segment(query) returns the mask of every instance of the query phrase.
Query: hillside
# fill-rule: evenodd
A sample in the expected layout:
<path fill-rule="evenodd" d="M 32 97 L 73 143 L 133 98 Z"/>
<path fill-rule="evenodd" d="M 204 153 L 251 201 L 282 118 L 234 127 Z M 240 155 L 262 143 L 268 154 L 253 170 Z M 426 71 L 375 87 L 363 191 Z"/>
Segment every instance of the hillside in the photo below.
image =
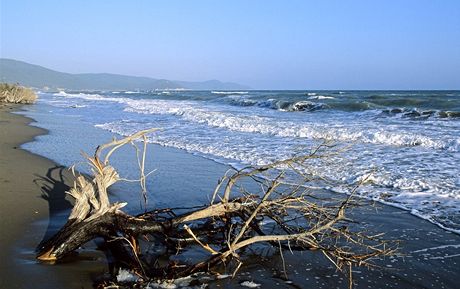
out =
<path fill-rule="evenodd" d="M 165 89 L 173 89 L 177 88 L 207 90 L 216 89 L 228 90 L 235 89 L 248 89 L 248 87 L 234 83 L 226 83 L 216 80 L 200 82 L 175 81 L 145 77 L 139 77 L 122 75 L 105 73 L 94 73 L 74 74 L 55 71 L 44 67 L 16 60 L 0 58 L 0 82 L 16 83 L 41 89 L 45 88 L 54 89 L 93 90 L 142 90 Z"/>

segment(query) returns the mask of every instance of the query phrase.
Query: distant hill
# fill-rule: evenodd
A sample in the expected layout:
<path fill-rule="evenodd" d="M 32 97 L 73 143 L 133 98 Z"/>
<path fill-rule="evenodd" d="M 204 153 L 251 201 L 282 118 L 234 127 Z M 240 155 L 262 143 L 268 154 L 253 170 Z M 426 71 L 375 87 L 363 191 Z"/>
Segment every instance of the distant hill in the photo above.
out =
<path fill-rule="evenodd" d="M 212 80 L 200 82 L 175 81 L 145 77 L 139 77 L 122 75 L 105 73 L 95 73 L 73 74 L 55 71 L 44 67 L 10 59 L 0 58 L 0 82 L 16 83 L 41 89 L 46 88 L 52 89 L 95 90 L 142 90 L 165 89 L 174 89 L 179 88 L 201 90 L 234 90 L 249 89 L 249 87 L 235 83 L 222 82 L 217 80 Z"/>

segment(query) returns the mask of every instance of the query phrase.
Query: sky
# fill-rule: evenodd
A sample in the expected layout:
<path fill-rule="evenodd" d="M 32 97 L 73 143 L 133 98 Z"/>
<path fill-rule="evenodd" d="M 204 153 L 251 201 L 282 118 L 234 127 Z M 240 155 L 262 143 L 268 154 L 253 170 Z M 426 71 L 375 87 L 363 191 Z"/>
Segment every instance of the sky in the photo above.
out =
<path fill-rule="evenodd" d="M 256 89 L 460 89 L 460 0 L 454 0 L 347 0 L 297 1 L 245 0 L 219 1 L 133 0 L 129 1 L 105 0 L 54 1 L 50 0 L 0 0 L 0 56 L 40 65 L 59 71 L 74 73 L 103 72 L 178 80 L 200 81 L 212 79 L 241 83 Z"/>

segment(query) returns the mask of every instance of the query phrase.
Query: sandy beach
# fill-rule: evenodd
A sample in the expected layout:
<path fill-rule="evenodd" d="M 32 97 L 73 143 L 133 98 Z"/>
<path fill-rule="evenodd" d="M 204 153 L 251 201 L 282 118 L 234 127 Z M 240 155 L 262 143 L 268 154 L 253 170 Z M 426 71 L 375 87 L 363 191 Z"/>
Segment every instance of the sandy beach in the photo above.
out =
<path fill-rule="evenodd" d="M 10 112 L 19 110 L 21 106 L 11 105 L 0 107 L 0 190 L 1 194 L 0 211 L 0 226 L 1 230 L 0 239 L 1 246 L 0 257 L 0 288 L 62 288 L 63 284 L 69 288 L 92 288 L 92 280 L 72 266 L 51 266 L 38 264 L 33 258 L 36 246 L 46 237 L 50 216 L 56 212 L 69 207 L 69 203 L 65 200 L 64 192 L 72 182 L 72 175 L 48 159 L 27 152 L 19 148 L 20 144 L 31 141 L 38 135 L 46 133 L 45 130 L 27 125 L 33 120 Z M 45 223 L 41 226 L 32 226 L 41 220 Z"/>
<path fill-rule="evenodd" d="M 223 288 L 392 289 L 460 289 L 460 48 L 460 1 L 436 1 L 114 1 L 46 1 L 0 0 L 0 289 L 219 289 Z"/>
<path fill-rule="evenodd" d="M 92 288 L 93 281 L 109 271 L 106 256 L 91 242 L 81 250 L 78 257 L 56 265 L 40 264 L 34 260 L 35 250 L 41 241 L 61 227 L 71 203 L 66 199 L 64 192 L 72 182 L 72 177 L 68 171 L 49 160 L 20 149 L 20 144 L 31 141 L 38 135 L 48 132 L 28 124 L 33 120 L 10 112 L 20 110 L 19 105 L 0 108 L 0 190 L 2 194 L 0 205 L 1 247 L 0 288 Z M 365 230 L 386 232 L 388 238 L 401 240 L 401 255 L 379 261 L 380 269 L 372 270 L 357 268 L 354 273 L 357 288 L 455 288 L 459 275 L 458 271 L 460 236 L 446 231 L 405 211 L 378 204 L 376 208 L 366 207 L 354 212 L 363 222 Z M 320 254 L 308 252 L 293 255 L 286 251 L 285 255 L 290 283 L 286 283 L 279 256 L 266 259 L 253 258 L 245 263 L 242 273 L 235 278 L 222 280 L 209 284 L 211 288 L 239 288 L 242 281 L 253 281 L 263 288 L 303 288 L 313 286 L 317 288 L 347 288 L 346 276 L 335 271 L 330 263 Z M 162 198 L 182 198 L 191 195 L 183 190 L 207 193 L 211 191 L 217 177 L 229 167 L 179 150 L 155 146 L 154 150 L 159 172 L 155 175 L 155 195 L 160 203 Z M 193 169 L 195 174 L 192 179 L 189 174 Z"/>

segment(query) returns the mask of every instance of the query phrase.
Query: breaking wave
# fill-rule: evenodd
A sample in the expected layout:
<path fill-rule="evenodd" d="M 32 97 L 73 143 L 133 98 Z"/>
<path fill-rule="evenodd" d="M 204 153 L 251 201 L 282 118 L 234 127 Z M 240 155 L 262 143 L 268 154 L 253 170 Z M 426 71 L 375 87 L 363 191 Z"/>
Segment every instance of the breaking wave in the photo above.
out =
<path fill-rule="evenodd" d="M 318 172 L 333 178 L 338 183 L 348 185 L 357 183 L 365 176 L 372 175 L 357 193 L 361 196 L 405 209 L 446 229 L 460 232 L 460 172 L 458 164 L 460 157 L 460 120 L 459 93 L 430 92 L 418 93 L 372 92 L 300 92 L 252 91 L 245 93 L 184 91 L 166 95 L 156 92 L 140 94 L 131 96 L 123 92 L 119 94 L 59 92 L 53 95 L 45 93 L 39 100 L 67 113 L 88 119 L 99 128 L 126 135 L 143 128 L 161 127 L 165 130 L 151 142 L 182 149 L 232 165 L 261 164 L 292 156 L 292 152 L 302 152 L 326 139 L 341 145 L 351 144 L 350 151 L 344 156 L 338 157 L 325 164 L 312 165 Z M 332 189 L 340 191 L 341 186 L 337 185 Z"/>
<path fill-rule="evenodd" d="M 211 91 L 212 94 L 229 95 L 236 95 L 243 94 L 247 94 L 250 92 L 244 91 Z"/>
<path fill-rule="evenodd" d="M 460 138 L 446 138 L 441 139 L 424 134 L 418 131 L 407 131 L 403 129 L 387 128 L 376 125 L 370 127 L 367 122 L 359 122 L 352 125 L 331 125 L 327 123 L 315 122 L 297 122 L 266 117 L 255 114 L 249 115 L 226 111 L 223 106 L 205 106 L 193 101 L 181 101 L 157 99 L 137 99 L 113 97 L 107 97 L 97 94 L 70 94 L 59 92 L 59 96 L 74 97 L 97 101 L 111 101 L 126 105 L 125 111 L 143 114 L 166 115 L 172 115 L 189 122 L 206 125 L 210 127 L 226 129 L 232 131 L 270 135 L 289 138 L 306 138 L 320 140 L 325 139 L 344 142 L 365 143 L 404 147 L 416 146 L 453 151 L 459 151 L 460 145 Z M 256 104 L 260 107 L 269 106 L 281 111 L 311 111 L 324 108 L 324 104 L 305 101 L 290 103 L 270 99 L 263 104 Z"/>

